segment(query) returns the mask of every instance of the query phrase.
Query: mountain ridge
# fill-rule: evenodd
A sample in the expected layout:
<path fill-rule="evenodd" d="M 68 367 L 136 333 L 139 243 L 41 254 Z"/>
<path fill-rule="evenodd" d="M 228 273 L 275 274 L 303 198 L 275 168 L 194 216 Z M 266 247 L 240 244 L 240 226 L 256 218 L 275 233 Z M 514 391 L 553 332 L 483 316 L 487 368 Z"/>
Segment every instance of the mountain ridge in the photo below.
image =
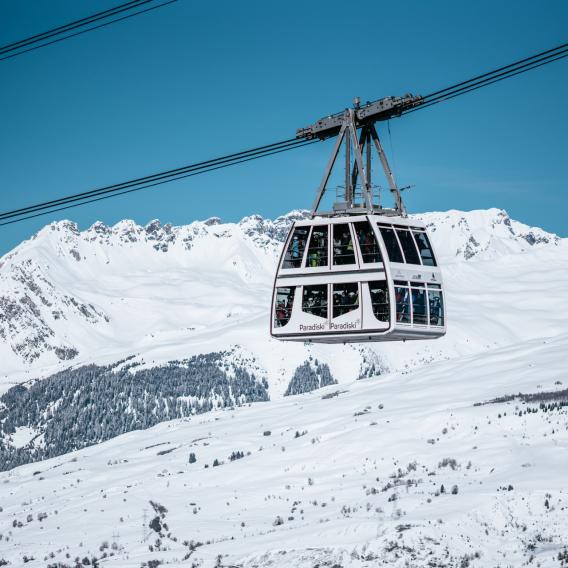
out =
<path fill-rule="evenodd" d="M 267 333 L 268 307 L 274 269 L 282 244 L 293 221 L 305 218 L 309 212 L 297 210 L 272 220 L 256 215 L 247 216 L 237 223 L 223 223 L 216 217 L 176 227 L 154 220 L 143 227 L 127 219 L 109 227 L 98 221 L 82 232 L 71 220 L 51 223 L 0 259 L 0 357 L 4 362 L 0 371 L 0 382 L 8 384 L 59 370 L 72 363 L 108 363 L 133 354 L 142 354 L 153 348 L 186 342 L 189 352 L 171 349 L 171 359 L 201 352 L 210 352 L 241 343 L 239 326 L 243 326 L 244 348 L 254 354 L 254 345 L 260 341 L 272 352 Z M 466 212 L 452 211 L 418 215 L 429 227 L 438 257 L 446 272 L 466 271 L 471 263 L 499 261 L 524 253 L 553 254 L 564 247 L 568 240 L 513 220 L 501 209 Z M 281 351 L 293 354 L 293 368 L 285 365 L 287 374 L 312 352 L 323 354 L 326 348 L 299 349 L 290 345 L 281 347 Z M 361 359 L 352 347 L 342 350 L 349 363 L 344 373 L 355 373 Z M 425 357 L 437 347 L 424 345 Z M 405 364 L 400 358 L 394 365 Z"/>

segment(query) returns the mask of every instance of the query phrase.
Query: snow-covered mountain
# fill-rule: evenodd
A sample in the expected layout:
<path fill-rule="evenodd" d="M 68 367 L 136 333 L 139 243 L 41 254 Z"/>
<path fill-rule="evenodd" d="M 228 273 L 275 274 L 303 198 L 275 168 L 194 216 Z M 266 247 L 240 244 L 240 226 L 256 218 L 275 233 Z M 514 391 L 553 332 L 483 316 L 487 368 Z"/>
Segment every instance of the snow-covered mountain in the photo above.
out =
<path fill-rule="evenodd" d="M 222 224 L 218 218 L 177 227 L 153 221 L 144 227 L 125 220 L 110 228 L 99 222 L 82 232 L 70 221 L 53 223 L 0 259 L 0 384 L 7 386 L 38 376 L 45 376 L 72 364 L 109 363 L 134 354 L 149 365 L 238 345 L 243 352 L 260 360 L 275 394 L 284 392 L 291 371 L 312 353 L 329 363 L 338 379 L 348 379 L 360 371 L 363 352 L 369 357 L 370 348 L 283 345 L 270 340 L 267 329 L 270 292 L 277 257 L 292 220 L 306 216 L 306 212 L 296 211 L 272 221 L 254 215 L 239 222 Z M 450 329 L 444 340 L 410 346 L 385 345 L 373 349 L 385 368 L 396 369 L 434 359 L 539 335 L 544 330 L 526 322 L 526 310 L 548 311 L 565 293 L 558 289 L 556 272 L 564 269 L 566 242 L 556 236 L 511 220 L 504 211 L 494 209 L 485 211 L 432 213 L 419 216 L 428 224 L 447 280 Z M 496 300 L 502 304 L 498 320 L 494 317 Z M 536 265 L 545 270 L 535 275 Z M 531 299 L 521 296 L 524 289 Z"/>
<path fill-rule="evenodd" d="M 99 223 L 82 233 L 70 222 L 53 223 L 0 260 L 0 377 L 2 390 L 0 455 L 17 463 L 58 456 L 0 473 L 0 565 L 61 568 L 96 564 L 125 568 L 181 565 L 190 567 L 299 568 L 429 567 L 568 566 L 568 500 L 564 481 L 568 460 L 568 312 L 568 240 L 518 223 L 499 210 L 424 214 L 444 272 L 448 318 L 448 335 L 436 341 L 398 344 L 312 346 L 274 342 L 268 335 L 268 306 L 276 257 L 292 220 L 306 215 L 297 211 L 273 221 L 254 216 L 232 225 L 213 219 L 180 227 L 162 226 L 156 221 L 143 228 L 127 220 L 109 228 Z M 303 391 L 303 383 L 324 387 L 310 394 L 281 397 Z"/>

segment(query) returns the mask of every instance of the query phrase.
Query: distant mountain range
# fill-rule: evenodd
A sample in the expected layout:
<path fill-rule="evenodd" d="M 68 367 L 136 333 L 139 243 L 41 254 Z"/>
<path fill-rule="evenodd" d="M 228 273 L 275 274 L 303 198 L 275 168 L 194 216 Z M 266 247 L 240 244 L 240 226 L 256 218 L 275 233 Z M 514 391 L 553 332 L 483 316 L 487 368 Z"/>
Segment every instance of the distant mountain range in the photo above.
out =
<path fill-rule="evenodd" d="M 156 220 L 143 227 L 125 219 L 111 228 L 99 222 L 82 232 L 70 220 L 53 223 L 0 259 L 0 387 L 83 363 L 110 363 L 131 355 L 141 356 L 148 365 L 195 354 L 217 351 L 238 345 L 247 356 L 271 359 L 265 368 L 271 376 L 289 373 L 313 351 L 325 359 L 326 352 L 338 352 L 335 348 L 278 345 L 277 352 L 285 354 L 277 364 L 272 356 L 277 346 L 268 336 L 270 291 L 278 253 L 293 221 L 307 216 L 306 211 L 295 211 L 273 220 L 251 215 L 238 223 L 222 223 L 217 217 L 183 226 L 162 225 Z M 451 345 L 461 324 L 458 313 L 466 307 L 451 302 L 461 291 L 455 288 L 453 278 L 475 270 L 471 262 L 490 262 L 482 268 L 484 286 L 498 287 L 502 276 L 502 259 L 511 254 L 542 251 L 545 256 L 561 250 L 562 239 L 538 228 L 532 228 L 513 220 L 502 210 L 490 209 L 485 211 L 429 213 L 418 216 L 428 224 L 440 262 L 447 267 L 450 327 L 447 339 L 407 350 L 408 356 L 393 357 L 396 348 L 381 345 L 374 349 L 344 348 L 349 376 L 358 370 L 362 351 L 377 353 L 389 368 L 410 363 L 420 352 L 431 358 L 435 352 L 452 355 Z M 477 316 L 495 316 L 492 309 L 485 313 L 482 306 L 476 306 Z M 475 281 L 469 280 L 464 287 L 475 294 Z"/>
<path fill-rule="evenodd" d="M 291 223 L 307 214 L 298 210 L 273 221 L 253 216 L 228 225 L 215 218 L 176 228 L 153 221 L 143 228 L 128 220 L 109 228 L 99 222 L 81 233 L 72 222 L 53 223 L 0 259 L 0 470 L 0 533 L 0 565 L 60 568 L 103 565 L 131 568 L 165 565 L 258 568 L 367 568 L 371 566 L 479 568 L 487 566 L 568 566 L 565 473 L 567 438 L 568 240 L 511 220 L 503 210 L 431 213 L 419 216 L 427 223 L 444 276 L 449 333 L 439 340 L 357 345 L 312 345 L 279 343 L 268 334 L 269 303 L 276 260 Z"/>

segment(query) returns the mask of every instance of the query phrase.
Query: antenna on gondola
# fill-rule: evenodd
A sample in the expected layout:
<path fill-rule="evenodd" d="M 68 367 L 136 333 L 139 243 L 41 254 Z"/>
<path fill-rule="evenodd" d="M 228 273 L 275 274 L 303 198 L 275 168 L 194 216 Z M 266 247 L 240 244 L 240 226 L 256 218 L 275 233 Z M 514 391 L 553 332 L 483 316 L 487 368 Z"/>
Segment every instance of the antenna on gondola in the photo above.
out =
<path fill-rule="evenodd" d="M 359 97 L 355 97 L 353 108 L 347 108 L 341 113 L 322 118 L 308 127 L 299 129 L 296 134 L 296 138 L 318 139 L 323 140 L 337 135 L 335 143 L 311 210 L 312 216 L 357 215 L 374 213 L 406 217 L 406 212 L 401 196 L 401 190 L 398 188 L 375 126 L 375 122 L 387 120 L 421 104 L 423 100 L 421 96 L 408 94 L 401 97 L 388 97 L 361 106 Z M 334 202 L 332 212 L 322 213 L 318 211 L 322 199 L 342 145 L 345 153 L 345 182 L 343 200 Z M 372 158 L 372 146 L 374 146 L 394 200 L 394 208 L 385 208 L 380 201 L 373 202 L 371 174 Z M 361 178 L 362 202 L 357 201 L 355 190 L 359 178 Z M 350 155 L 353 154 L 353 165 Z"/>

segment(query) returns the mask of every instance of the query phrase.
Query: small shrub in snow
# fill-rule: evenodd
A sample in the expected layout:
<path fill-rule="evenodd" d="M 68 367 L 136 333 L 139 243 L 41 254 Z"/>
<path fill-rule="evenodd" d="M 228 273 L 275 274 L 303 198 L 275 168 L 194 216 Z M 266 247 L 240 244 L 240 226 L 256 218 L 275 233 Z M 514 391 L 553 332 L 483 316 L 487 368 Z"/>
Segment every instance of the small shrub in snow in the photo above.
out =
<path fill-rule="evenodd" d="M 160 520 L 161 519 L 157 516 L 152 519 L 153 520 L 149 523 L 149 527 L 153 530 L 158 533 L 162 530 L 162 526 Z"/>
<path fill-rule="evenodd" d="M 438 468 L 442 468 L 449 467 L 453 470 L 456 470 L 459 466 L 458 462 L 453 458 L 445 458 L 438 464 Z"/>

